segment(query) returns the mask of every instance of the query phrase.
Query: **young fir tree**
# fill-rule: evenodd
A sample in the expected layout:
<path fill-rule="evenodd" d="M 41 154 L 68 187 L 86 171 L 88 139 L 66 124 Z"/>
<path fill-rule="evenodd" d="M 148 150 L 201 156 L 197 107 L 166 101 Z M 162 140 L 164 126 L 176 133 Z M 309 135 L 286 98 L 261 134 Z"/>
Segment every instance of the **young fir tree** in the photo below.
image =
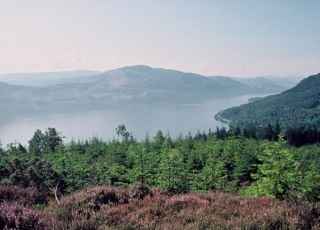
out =
<path fill-rule="evenodd" d="M 133 184 L 134 183 L 138 182 L 143 185 L 147 184 L 152 185 L 150 168 L 151 160 L 149 156 L 149 152 L 148 152 L 146 147 L 141 145 L 136 145 L 138 146 L 131 146 L 129 149 L 130 160 L 132 163 L 132 168 L 130 171 L 130 180 Z"/>
<path fill-rule="evenodd" d="M 283 141 L 271 143 L 265 144 L 265 148 L 263 152 L 259 155 L 259 160 L 263 163 L 258 166 L 258 171 L 255 177 L 257 182 L 248 190 L 249 194 L 257 195 L 258 196 L 263 195 L 272 196 L 276 198 L 281 199 L 287 198 L 290 194 L 295 192 L 299 186 L 298 183 L 299 173 L 297 169 L 297 165 L 292 152 L 288 149 L 283 147 Z"/>
<path fill-rule="evenodd" d="M 198 181 L 196 185 L 196 189 L 199 190 L 223 190 L 228 182 L 227 177 L 227 171 L 225 167 L 225 163 L 222 161 L 213 157 L 210 157 L 207 161 L 205 166 L 201 172 L 198 178 Z"/>
<path fill-rule="evenodd" d="M 190 191 L 191 183 L 189 176 L 189 173 L 187 169 L 186 163 L 185 163 L 182 155 L 179 150 L 175 149 L 170 149 L 162 154 L 160 165 L 160 170 L 158 182 L 161 188 L 165 189 L 170 192 L 178 193 Z"/>
<path fill-rule="evenodd" d="M 46 149 L 46 138 L 45 134 L 43 134 L 41 130 L 36 130 L 32 138 L 29 142 L 29 152 L 37 155 L 41 155 L 45 153 Z"/>

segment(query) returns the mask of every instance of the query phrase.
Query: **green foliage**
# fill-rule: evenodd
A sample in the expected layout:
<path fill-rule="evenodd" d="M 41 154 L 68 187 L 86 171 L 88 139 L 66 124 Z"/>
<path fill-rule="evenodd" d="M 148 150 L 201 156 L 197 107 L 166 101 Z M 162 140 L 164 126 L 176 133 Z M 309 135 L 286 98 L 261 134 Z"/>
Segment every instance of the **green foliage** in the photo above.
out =
<path fill-rule="evenodd" d="M 302 194 L 303 198 L 310 201 L 319 201 L 320 199 L 320 179 L 319 168 L 313 163 L 311 163 L 307 170 L 303 173 L 303 174 L 299 188 L 300 194 Z"/>
<path fill-rule="evenodd" d="M 32 138 L 29 142 L 29 152 L 35 154 L 39 155 L 43 155 L 44 153 L 53 152 L 62 144 L 62 136 L 61 138 L 55 128 L 48 128 L 44 134 L 41 130 L 37 130 Z"/>
<path fill-rule="evenodd" d="M 289 196 L 290 192 L 293 192 L 297 190 L 298 183 L 297 178 L 297 172 L 298 174 L 297 165 L 293 153 L 287 149 L 282 147 L 283 142 L 267 143 L 263 152 L 259 156 L 259 160 L 263 163 L 258 166 L 258 171 L 255 176 L 256 182 L 249 191 L 256 195 L 264 195 L 271 196 L 275 197 L 279 199 L 283 199 Z"/>
<path fill-rule="evenodd" d="M 226 185 L 228 182 L 226 166 L 224 162 L 216 159 L 212 157 L 210 157 L 206 163 L 206 164 L 201 173 L 198 177 L 198 182 L 196 187 L 200 190 L 221 190 L 225 189 Z"/>
<path fill-rule="evenodd" d="M 29 142 L 29 152 L 32 153 L 39 155 L 40 155 L 44 154 L 46 149 L 45 136 L 42 132 L 41 130 L 37 130 L 34 134 L 32 138 Z"/>
<path fill-rule="evenodd" d="M 58 133 L 55 128 L 48 128 L 45 133 L 45 136 L 46 150 L 50 152 L 54 152 L 62 143 L 62 138 Z"/>
<path fill-rule="evenodd" d="M 23 187 L 36 187 L 40 191 L 46 192 L 50 192 L 58 183 L 62 187 L 59 189 L 63 189 L 64 183 L 62 176 L 55 170 L 49 162 L 42 159 L 36 158 L 32 158 L 27 161 L 17 158 L 11 159 L 7 159 L 5 164 L 0 165 L 1 170 L 0 171 L 2 176 L 0 180 L 0 184 L 13 185 L 17 185 Z"/>
<path fill-rule="evenodd" d="M 111 165 L 106 172 L 105 172 L 108 178 L 108 181 L 110 185 L 124 185 L 129 183 L 128 176 L 128 172 L 126 167 L 122 165 L 115 164 Z"/>
<path fill-rule="evenodd" d="M 320 90 L 320 73 L 306 78 L 295 87 L 280 94 L 266 97 L 247 104 L 225 110 L 216 115 L 218 119 L 231 121 L 234 126 L 239 126 L 243 127 L 249 124 L 253 124 L 257 126 L 265 126 L 269 124 L 275 125 L 278 121 L 283 129 L 290 127 L 315 125 L 319 128 L 320 122 L 320 104 L 319 100 Z"/>
<path fill-rule="evenodd" d="M 157 165 L 154 165 L 159 163 L 159 159 L 157 159 L 158 156 L 153 152 L 148 150 L 147 146 L 137 145 L 131 145 L 128 151 L 129 157 L 130 162 L 131 161 L 132 165 L 130 169 L 130 180 L 132 183 L 139 182 L 142 184 L 154 185 L 155 183 L 155 177 L 157 172 L 155 170 L 157 167 Z"/>
<path fill-rule="evenodd" d="M 191 134 L 174 139 L 169 136 L 159 132 L 153 137 L 140 141 L 132 139 L 122 139 L 105 142 L 97 138 L 64 144 L 56 131 L 49 130 L 45 132 L 37 131 L 31 141 L 32 145 L 27 150 L 24 146 L 17 144 L 12 144 L 2 151 L 0 159 L 0 173 L 1 183 L 25 187 L 33 186 L 41 190 L 49 191 L 59 183 L 60 190 L 69 193 L 90 186 L 98 185 L 127 186 L 133 184 L 139 184 L 161 188 L 174 193 L 183 193 L 191 190 L 195 191 L 218 190 L 237 192 L 252 196 L 270 196 L 282 199 L 292 198 L 313 201 L 320 200 L 320 147 L 316 145 L 298 148 L 288 146 L 283 140 L 277 141 L 268 141 L 238 136 L 234 130 L 227 133 L 225 131 Z M 39 141 L 42 137 L 45 141 Z"/>
<path fill-rule="evenodd" d="M 177 193 L 189 191 L 190 189 L 190 178 L 188 169 L 187 165 L 184 161 L 182 154 L 176 149 L 172 149 L 167 152 L 163 152 L 160 165 L 159 183 L 160 187 L 167 190 L 171 192 L 177 192 Z"/>

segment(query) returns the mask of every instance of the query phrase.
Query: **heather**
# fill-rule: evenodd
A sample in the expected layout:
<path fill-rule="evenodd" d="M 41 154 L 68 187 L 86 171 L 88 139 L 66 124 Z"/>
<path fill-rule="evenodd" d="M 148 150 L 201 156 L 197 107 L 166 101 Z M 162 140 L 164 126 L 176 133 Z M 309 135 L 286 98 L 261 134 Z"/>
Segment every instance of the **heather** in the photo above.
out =
<path fill-rule="evenodd" d="M 171 195 L 157 190 L 143 199 L 129 199 L 128 203 L 116 203 L 101 204 L 99 211 L 93 212 L 94 209 L 89 207 L 76 208 L 72 211 L 78 213 L 72 217 L 67 219 L 73 223 L 80 213 L 86 213 L 89 223 L 99 223 L 106 228 L 123 229 L 213 229 L 221 228 L 226 229 L 304 229 L 313 227 L 316 228 L 319 223 L 318 217 L 319 210 L 308 206 L 298 205 L 293 205 L 283 201 L 277 201 L 266 197 L 258 198 L 242 198 L 236 195 L 227 194 L 219 192 L 211 192 L 203 194 L 199 193 L 192 193 L 176 195 Z"/>
<path fill-rule="evenodd" d="M 19 204 L 4 202 L 0 204 L 0 229 L 16 229 L 21 230 L 40 230 L 53 229 L 54 223 L 53 219 L 45 215 L 45 213 L 29 208 L 24 207 Z"/>
<path fill-rule="evenodd" d="M 147 190 L 142 184 L 126 188 L 104 186 L 90 187 L 63 197 L 58 205 L 53 199 L 42 209 L 27 207 L 17 203 L 7 202 L 0 203 L 0 229 L 55 229 L 59 230 L 68 229 L 98 230 L 103 229 L 320 229 L 320 208 L 317 204 L 288 202 L 266 197 L 252 198 L 245 198 L 235 194 L 218 192 L 174 194 L 157 189 L 148 190 L 148 193 L 144 192 L 142 197 L 134 195 Z"/>
<path fill-rule="evenodd" d="M 16 202 L 24 206 L 30 206 L 47 204 L 48 200 L 48 195 L 39 191 L 35 188 L 31 187 L 23 188 L 16 186 L 0 186 L 0 204 L 3 202 Z"/>

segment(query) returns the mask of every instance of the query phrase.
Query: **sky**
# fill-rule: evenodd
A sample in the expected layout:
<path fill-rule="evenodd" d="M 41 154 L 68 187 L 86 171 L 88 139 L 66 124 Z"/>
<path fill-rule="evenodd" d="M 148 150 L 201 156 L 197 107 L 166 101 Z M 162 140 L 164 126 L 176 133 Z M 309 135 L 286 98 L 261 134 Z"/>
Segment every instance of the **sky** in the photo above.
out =
<path fill-rule="evenodd" d="M 251 0 L 53 0 L 0 0 L 0 73 L 55 71 L 78 69 L 107 70 L 129 65 L 141 64 L 199 73 L 208 75 L 257 76 L 266 75 L 280 76 L 289 75 L 306 75 L 320 72 L 320 0 L 267 0 L 263 1 Z"/>

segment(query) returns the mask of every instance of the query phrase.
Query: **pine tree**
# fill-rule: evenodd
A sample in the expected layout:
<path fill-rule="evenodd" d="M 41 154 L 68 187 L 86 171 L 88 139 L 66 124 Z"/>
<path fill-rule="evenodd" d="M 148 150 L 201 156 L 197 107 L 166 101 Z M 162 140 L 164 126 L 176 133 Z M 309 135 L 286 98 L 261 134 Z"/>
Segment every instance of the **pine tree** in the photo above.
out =
<path fill-rule="evenodd" d="M 32 138 L 29 142 L 29 152 L 34 154 L 41 155 L 45 153 L 46 149 L 46 138 L 45 134 L 43 134 L 41 130 L 36 130 Z"/>
<path fill-rule="evenodd" d="M 215 157 L 211 157 L 207 160 L 206 164 L 198 178 L 198 182 L 196 186 L 197 190 L 214 190 L 218 189 L 219 190 L 223 190 L 225 187 L 227 183 L 227 171 L 225 167 L 225 163 L 224 162 L 214 158 Z"/>
<path fill-rule="evenodd" d="M 189 173 L 184 162 L 182 154 L 176 149 L 172 149 L 167 152 L 162 153 L 162 158 L 160 164 L 160 172 L 158 182 L 161 188 L 165 189 L 170 192 L 178 193 L 185 192 L 189 191 L 191 186 L 189 178 Z"/>
<path fill-rule="evenodd" d="M 257 180 L 252 190 L 255 195 L 267 195 L 272 196 L 279 199 L 283 199 L 287 197 L 289 193 L 295 191 L 299 185 L 297 185 L 298 175 L 297 166 L 292 152 L 290 152 L 287 148 L 283 148 L 283 139 L 279 142 L 266 144 L 264 150 L 260 156 L 259 154 L 259 160 L 263 163 L 258 166 L 258 171 L 255 177 Z"/>
<path fill-rule="evenodd" d="M 56 150 L 58 146 L 62 145 L 62 137 L 60 136 L 55 128 L 48 128 L 45 133 L 45 139 L 46 149 L 48 152 L 52 152 L 56 151 Z"/>

